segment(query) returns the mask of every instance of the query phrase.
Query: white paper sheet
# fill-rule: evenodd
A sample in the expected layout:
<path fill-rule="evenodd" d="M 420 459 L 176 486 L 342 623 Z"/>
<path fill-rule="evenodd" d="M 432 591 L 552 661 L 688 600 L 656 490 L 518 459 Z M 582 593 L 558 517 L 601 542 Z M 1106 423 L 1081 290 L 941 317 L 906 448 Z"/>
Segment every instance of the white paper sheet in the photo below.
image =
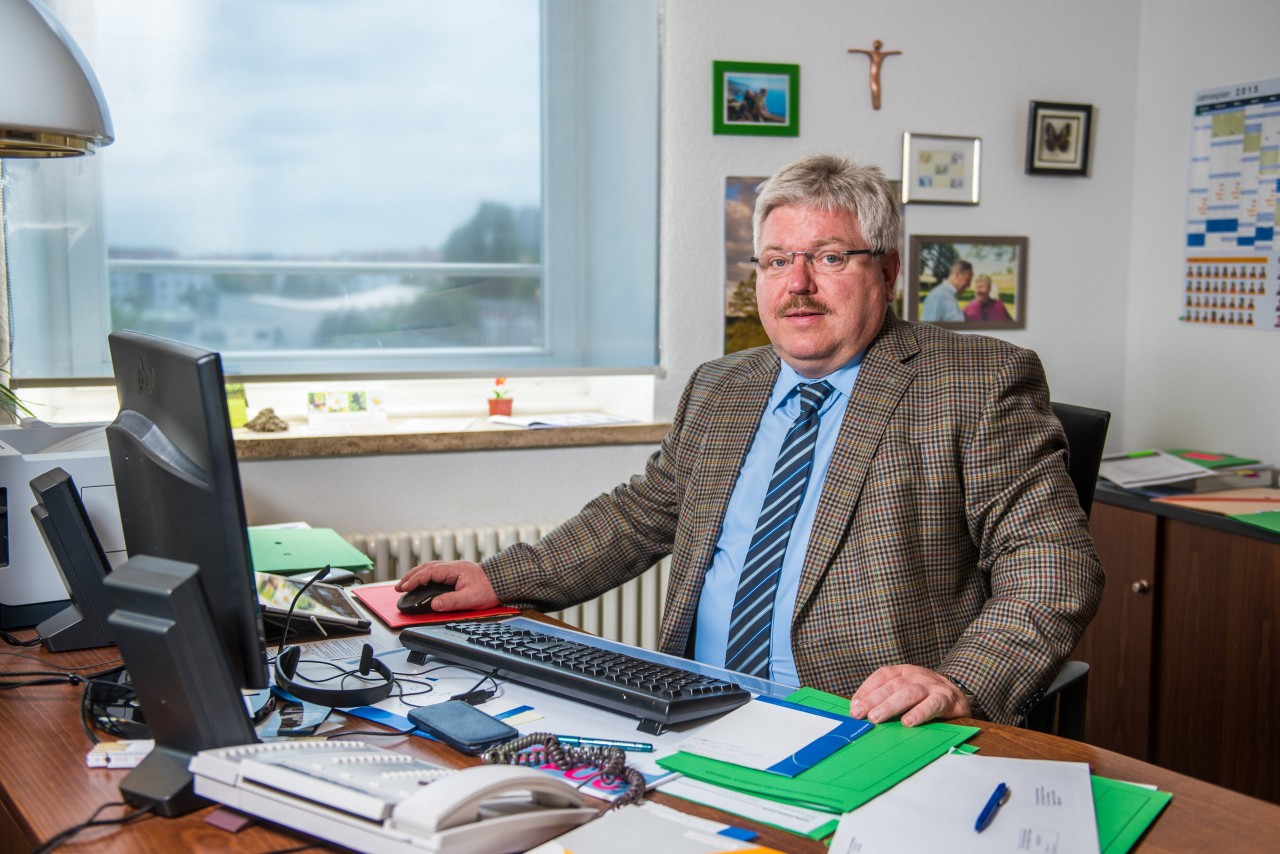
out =
<path fill-rule="evenodd" d="M 666 854 L 718 854 L 722 852 L 767 850 L 750 841 L 726 834 L 727 825 L 685 814 L 659 804 L 647 802 L 606 813 L 600 817 L 532 850 L 530 854 L 647 854 L 658 850 Z"/>
<path fill-rule="evenodd" d="M 1122 487 L 1164 484 L 1214 475 L 1214 472 L 1200 465 L 1162 451 L 1140 452 L 1136 455 L 1126 454 L 1109 455 L 1101 461 L 1099 475 Z"/>
<path fill-rule="evenodd" d="M 658 788 L 664 793 L 750 819 L 775 826 L 802 835 L 808 835 L 824 825 L 838 819 L 837 815 L 792 804 L 782 803 L 685 777 L 680 777 L 674 780 L 660 784 Z"/>
<path fill-rule="evenodd" d="M 973 852 L 1028 852 L 1035 854 L 1062 852 L 1093 854 L 1100 851 L 1088 764 L 1003 758 L 951 753 L 942 757 L 862 807 L 843 816 L 830 847 L 830 854 L 865 854 L 944 851 L 954 854 Z M 985 831 L 977 832 L 974 824 L 997 785 L 1006 783 L 1011 793 Z"/>
<path fill-rule="evenodd" d="M 846 723 L 823 713 L 794 705 L 756 699 L 721 717 L 678 745 L 680 751 L 756 770 L 773 771 L 791 776 L 803 767 L 809 767 L 849 743 L 848 739 L 836 738 L 827 743 L 827 737 Z M 793 760 L 810 751 L 815 758 L 796 764 Z M 784 764 L 788 765 L 788 770 L 779 769 Z"/>

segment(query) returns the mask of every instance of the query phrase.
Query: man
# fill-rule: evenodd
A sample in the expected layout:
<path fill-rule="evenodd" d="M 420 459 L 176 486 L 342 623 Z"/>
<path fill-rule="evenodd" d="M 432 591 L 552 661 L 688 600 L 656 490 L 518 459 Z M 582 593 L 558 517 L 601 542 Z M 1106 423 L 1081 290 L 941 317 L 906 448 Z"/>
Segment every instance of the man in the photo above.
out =
<path fill-rule="evenodd" d="M 957 259 L 953 264 L 947 279 L 937 285 L 926 295 L 922 307 L 921 320 L 927 322 L 960 322 L 964 320 L 964 315 L 959 308 L 957 297 L 965 291 L 969 284 L 973 274 L 971 263 L 963 259 Z"/>
<path fill-rule="evenodd" d="M 423 564 L 400 580 L 401 591 L 435 579 L 455 584 L 457 592 L 437 598 L 436 610 L 488 607 L 501 601 L 553 610 L 592 598 L 642 572 L 665 554 L 674 556 L 659 643 L 661 650 L 851 697 L 851 714 L 878 722 L 900 716 L 908 727 L 933 718 L 983 714 L 1012 723 L 1033 706 L 1097 608 L 1103 577 L 1064 462 L 1065 444 L 1036 354 L 996 340 L 900 321 L 889 309 L 898 268 L 898 202 L 880 170 L 821 155 L 786 166 L 760 188 L 754 221 L 759 313 L 771 343 L 700 365 L 685 390 L 671 429 L 641 475 L 599 497 L 537 544 L 517 544 L 479 565 L 465 561 Z"/>
<path fill-rule="evenodd" d="M 963 310 L 964 317 L 967 322 L 984 321 L 1007 321 L 1011 319 L 1002 302 L 992 296 L 992 281 L 988 275 L 980 275 L 973 282 L 973 286 L 975 297 Z"/>

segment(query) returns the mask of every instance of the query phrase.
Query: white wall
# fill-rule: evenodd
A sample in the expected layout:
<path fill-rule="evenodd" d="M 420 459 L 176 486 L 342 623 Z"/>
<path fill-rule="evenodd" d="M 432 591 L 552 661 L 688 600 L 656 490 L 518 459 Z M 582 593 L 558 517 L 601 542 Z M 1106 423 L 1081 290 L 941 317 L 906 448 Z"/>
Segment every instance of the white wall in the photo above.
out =
<path fill-rule="evenodd" d="M 1000 336 L 1041 353 L 1055 399 L 1112 410 L 1112 448 L 1176 442 L 1279 457 L 1265 414 L 1276 415 L 1276 402 L 1253 404 L 1280 338 L 1254 333 L 1181 328 L 1175 319 L 1191 90 L 1279 74 L 1280 3 L 1271 0 L 1225 0 L 1210 8 L 1184 0 L 1081 0 L 1068 6 L 1035 0 L 916 0 L 904 4 L 851 0 L 667 0 L 663 41 L 660 261 L 662 370 L 656 392 L 657 417 L 669 418 L 692 368 L 722 352 L 723 190 L 726 175 L 764 175 L 805 154 L 838 151 L 881 165 L 892 179 L 900 176 L 903 131 L 982 137 L 982 200 L 977 207 L 910 204 L 905 227 L 914 234 L 1021 235 L 1029 238 L 1028 328 Z M 251 522 L 303 518 L 348 532 L 485 520 L 517 522 L 559 518 L 639 469 L 652 447 L 631 447 L 248 463 L 242 467 Z M 715 136 L 711 132 L 711 63 L 717 59 L 800 64 L 800 137 Z M 1027 176 L 1024 171 L 1028 103 L 1033 100 L 1091 103 L 1096 110 L 1089 178 Z M 867 59 L 846 50 L 869 47 L 875 38 L 904 54 L 884 60 L 881 111 L 871 110 Z"/>
<path fill-rule="evenodd" d="M 249 524 L 303 520 L 315 527 L 331 527 L 345 534 L 500 523 L 558 522 L 578 511 L 586 502 L 642 469 L 653 448 L 646 446 L 617 446 L 559 450 L 548 449 L 354 457 L 307 460 L 247 461 L 241 463 L 242 485 Z"/>
<path fill-rule="evenodd" d="M 1124 314 L 1123 294 L 1128 257 L 1138 8 L 1132 3 L 1085 0 L 1069 6 L 1022 0 L 876 2 L 841 0 L 717 2 L 668 2 L 664 41 L 662 250 L 664 363 L 673 378 L 683 379 L 698 362 L 720 353 L 723 267 L 723 188 L 726 175 L 766 175 L 800 156 L 823 152 L 846 153 L 881 166 L 891 178 L 900 178 L 903 131 L 980 137 L 983 141 L 981 203 L 977 206 L 907 205 L 906 229 L 915 234 L 1020 235 L 1029 237 L 1028 329 L 1000 336 L 1041 352 L 1056 399 L 1118 411 L 1121 405 Z M 801 77 L 799 138 L 711 135 L 711 65 L 715 59 L 799 64 Z M 1095 106 L 1096 130 L 1090 179 L 1034 176 L 1024 174 L 1027 112 L 1030 100 L 1090 103 Z M 876 38 L 903 54 L 883 61 L 881 111 L 871 109 L 866 56 L 847 54 L 849 48 L 869 49 Z M 673 407 L 680 385 L 672 381 L 659 391 L 659 404 Z"/>
<path fill-rule="evenodd" d="M 1187 0 L 1143 0 L 1137 120 L 1132 163 L 1134 186 L 1125 359 L 1125 416 L 1123 440 L 1125 447 L 1185 445 L 1280 460 L 1280 408 L 1276 368 L 1280 360 L 1280 331 L 1238 331 L 1200 327 L 1177 322 L 1181 292 L 1184 217 L 1192 91 L 1280 76 L 1280 4 L 1272 0 L 1233 0 L 1210 7 Z"/>

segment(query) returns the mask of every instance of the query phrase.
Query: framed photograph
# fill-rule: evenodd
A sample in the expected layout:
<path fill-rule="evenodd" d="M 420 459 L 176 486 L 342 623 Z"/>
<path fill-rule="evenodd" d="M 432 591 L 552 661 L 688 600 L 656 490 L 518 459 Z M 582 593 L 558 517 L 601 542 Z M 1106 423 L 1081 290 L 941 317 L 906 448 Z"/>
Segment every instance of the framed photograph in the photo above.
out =
<path fill-rule="evenodd" d="M 760 319 L 756 299 L 757 267 L 749 259 L 753 254 L 753 230 L 752 219 L 759 185 L 765 180 L 766 176 L 746 177 L 726 177 L 724 217 L 725 237 L 725 318 L 724 341 L 726 354 L 770 343 Z"/>
<path fill-rule="evenodd" d="M 1008 237 L 913 235 L 910 239 L 907 305 L 913 319 L 956 329 L 1025 329 L 1027 305 L 1026 282 L 1028 238 Z"/>
<path fill-rule="evenodd" d="M 713 133 L 770 136 L 799 136 L 799 65 L 713 61 Z"/>
<path fill-rule="evenodd" d="M 904 133 L 903 145 L 902 198 L 903 203 L 926 203 L 975 205 L 979 203 L 980 163 L 981 142 L 980 138 Z"/>
<path fill-rule="evenodd" d="M 1030 174 L 1072 176 L 1086 176 L 1088 167 L 1092 110 L 1092 105 L 1031 101 L 1029 113 L 1026 172 Z"/>

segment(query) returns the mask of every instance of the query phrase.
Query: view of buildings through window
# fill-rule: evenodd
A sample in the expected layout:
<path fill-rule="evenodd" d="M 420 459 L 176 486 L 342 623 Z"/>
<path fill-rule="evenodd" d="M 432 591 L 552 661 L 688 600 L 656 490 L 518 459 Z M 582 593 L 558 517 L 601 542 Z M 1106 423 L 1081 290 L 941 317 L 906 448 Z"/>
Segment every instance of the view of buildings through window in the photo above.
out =
<path fill-rule="evenodd" d="M 431 372 L 652 365 L 656 357 L 657 11 L 651 0 L 377 0 L 264 0 L 231 4 L 213 0 L 48 0 L 94 68 L 112 115 L 117 140 L 92 157 L 56 164 L 5 162 L 2 191 L 15 326 L 13 367 L 15 378 L 105 377 L 111 373 L 104 340 L 111 329 L 131 328 L 221 351 L 230 371 L 254 375 Z"/>
<path fill-rule="evenodd" d="M 111 105 L 118 142 L 101 153 L 111 327 L 137 329 L 224 350 L 309 350 L 536 345 L 540 342 L 539 5 L 535 0 L 466 3 L 378 2 L 303 3 L 281 0 L 245 4 L 140 2 L 95 4 L 93 63 Z M 476 50 L 471 34 L 485 32 L 486 50 Z M 477 265 L 521 265 L 507 269 L 472 269 Z"/>

